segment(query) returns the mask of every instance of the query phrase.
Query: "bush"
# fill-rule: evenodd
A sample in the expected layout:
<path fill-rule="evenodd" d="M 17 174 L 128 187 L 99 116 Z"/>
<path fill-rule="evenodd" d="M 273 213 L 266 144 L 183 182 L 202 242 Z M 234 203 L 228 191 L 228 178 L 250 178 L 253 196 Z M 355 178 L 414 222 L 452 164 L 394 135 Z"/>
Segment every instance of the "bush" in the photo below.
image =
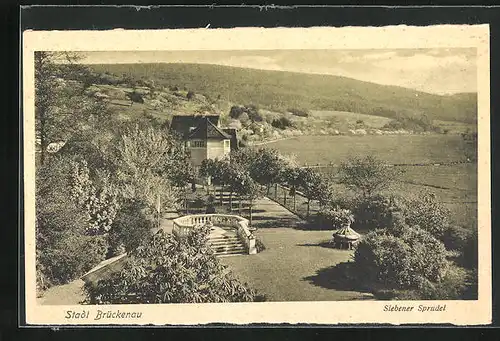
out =
<path fill-rule="evenodd" d="M 258 238 L 255 239 L 255 244 L 257 252 L 258 253 L 259 253 L 265 250 L 266 248 L 263 242 Z"/>
<path fill-rule="evenodd" d="M 431 131 L 440 132 L 441 128 L 434 125 L 432 120 L 425 115 L 403 115 L 398 115 L 397 118 L 384 125 L 383 129 L 402 130 L 409 130 L 417 132 L 424 132 Z"/>
<path fill-rule="evenodd" d="M 109 278 L 99 281 L 95 286 L 91 284 L 84 285 L 89 304 L 119 304 L 142 303 L 196 303 L 247 302 L 256 300 L 256 293 L 235 279 L 225 266 L 221 264 L 208 244 L 209 227 L 192 230 L 185 238 L 179 240 L 162 230 L 145 240 L 141 246 L 131 252 L 127 258 L 127 263 L 121 271 L 112 274 Z"/>
<path fill-rule="evenodd" d="M 426 231 L 418 228 L 407 228 L 402 232 L 400 237 L 379 230 L 368 233 L 359 243 L 354 255 L 355 263 L 359 271 L 365 275 L 369 282 L 379 283 L 390 289 L 407 289 L 422 288 L 427 281 L 433 282 L 439 282 L 447 269 L 446 250 L 443 244 Z"/>
<path fill-rule="evenodd" d="M 408 200 L 405 204 L 405 210 L 404 214 L 406 219 L 406 223 L 411 226 L 418 226 L 434 235 L 436 238 L 440 239 L 444 236 L 445 232 L 449 227 L 449 212 L 442 204 L 438 202 L 433 194 L 425 194 L 416 199 Z"/>
<path fill-rule="evenodd" d="M 86 236 L 71 230 L 58 233 L 52 237 L 52 243 L 39 252 L 38 262 L 39 262 L 40 277 L 45 279 L 44 286 L 59 285 L 67 283 L 77 278 L 85 273 L 104 260 L 108 250 L 108 244 L 105 236 Z"/>
<path fill-rule="evenodd" d="M 38 168 L 36 176 L 36 257 L 37 261 L 36 268 L 37 272 L 38 288 L 42 290 L 53 285 L 64 284 L 82 275 L 104 259 L 108 248 L 105 236 L 89 236 L 84 234 L 89 225 L 87 215 L 73 200 L 70 194 L 71 164 L 67 158 L 56 158 Z"/>
<path fill-rule="evenodd" d="M 234 119 L 238 119 L 240 115 L 244 112 L 243 108 L 240 106 L 232 106 L 230 110 L 229 116 Z"/>
<path fill-rule="evenodd" d="M 477 269 L 478 265 L 478 239 L 477 230 L 475 230 L 469 234 L 464 245 L 461 259 L 459 260 L 462 265 L 466 268 L 471 269 Z"/>
<path fill-rule="evenodd" d="M 353 210 L 354 218 L 353 228 L 361 230 L 370 230 L 382 228 L 388 228 L 392 223 L 392 213 L 395 212 L 401 211 L 402 205 L 399 199 L 393 196 L 374 195 L 370 197 L 360 199 L 356 202 Z"/>
<path fill-rule="evenodd" d="M 293 122 L 291 122 L 291 120 L 285 117 L 281 117 L 281 118 L 273 120 L 271 123 L 272 126 L 276 128 L 281 129 L 283 130 L 293 126 Z"/>
<path fill-rule="evenodd" d="M 418 299 L 425 300 L 457 300 L 462 299 L 466 289 L 467 273 L 464 269 L 454 266 L 450 266 L 441 281 L 433 283 L 429 281 L 425 281 L 423 286 L 417 291 L 418 295 Z"/>
<path fill-rule="evenodd" d="M 441 239 L 448 250 L 456 250 L 462 252 L 464 249 L 466 244 L 472 233 L 470 230 L 459 226 L 450 225 L 444 232 Z"/>
<path fill-rule="evenodd" d="M 110 245 L 109 256 L 115 256 L 125 252 L 130 252 L 139 246 L 141 240 L 148 236 L 153 226 L 152 222 L 144 215 L 143 205 L 136 201 L 131 201 L 124 204 L 118 212 L 115 220 L 109 233 L 109 243 Z"/>
<path fill-rule="evenodd" d="M 263 121 L 263 118 L 259 112 L 259 108 L 256 105 L 250 104 L 245 107 L 245 110 L 249 117 L 252 122 L 259 122 Z"/>
<path fill-rule="evenodd" d="M 359 243 L 354 254 L 354 259 L 360 273 L 363 273 L 367 282 L 372 283 L 381 283 L 390 288 L 403 288 L 410 287 L 415 285 L 415 273 L 411 267 L 411 247 L 402 240 L 394 236 L 386 234 L 379 234 L 372 232 L 365 236 Z"/>
<path fill-rule="evenodd" d="M 194 98 L 195 97 L 195 93 L 192 91 L 188 91 L 186 97 L 189 101 L 190 100 Z"/>
<path fill-rule="evenodd" d="M 143 97 L 139 92 L 135 91 L 127 95 L 128 97 L 132 102 L 139 103 L 144 103 L 144 101 Z"/>
<path fill-rule="evenodd" d="M 354 221 L 354 217 L 350 210 L 346 209 L 343 209 L 339 207 L 325 207 L 318 212 L 318 216 L 323 226 L 328 229 L 338 230 L 347 225 L 351 225 Z"/>
<path fill-rule="evenodd" d="M 309 112 L 306 110 L 299 109 L 293 108 L 289 108 L 291 109 L 287 109 L 287 111 L 296 116 L 303 117 L 307 117 L 309 116 Z"/>

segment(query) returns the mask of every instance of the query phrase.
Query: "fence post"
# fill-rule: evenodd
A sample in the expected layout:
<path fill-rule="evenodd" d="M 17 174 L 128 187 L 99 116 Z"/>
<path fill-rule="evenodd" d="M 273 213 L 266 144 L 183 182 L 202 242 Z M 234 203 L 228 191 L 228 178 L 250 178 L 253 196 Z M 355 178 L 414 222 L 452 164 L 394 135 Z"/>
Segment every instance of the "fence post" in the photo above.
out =
<path fill-rule="evenodd" d="M 286 206 L 286 201 L 287 197 L 286 193 L 287 193 L 286 189 L 282 192 L 284 192 L 284 206 Z"/>
<path fill-rule="evenodd" d="M 278 195 L 277 191 L 278 193 L 278 185 L 276 182 L 275 187 L 275 200 L 277 200 Z"/>

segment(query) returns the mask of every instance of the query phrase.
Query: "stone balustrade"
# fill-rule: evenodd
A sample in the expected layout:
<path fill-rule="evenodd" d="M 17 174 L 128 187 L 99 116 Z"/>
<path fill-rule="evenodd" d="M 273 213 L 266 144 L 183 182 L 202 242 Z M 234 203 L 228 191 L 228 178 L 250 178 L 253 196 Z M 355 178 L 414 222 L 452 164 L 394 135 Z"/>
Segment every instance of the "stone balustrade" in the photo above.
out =
<path fill-rule="evenodd" d="M 242 217 L 236 215 L 216 214 L 195 214 L 191 215 L 186 215 L 173 220 L 173 232 L 176 237 L 181 238 L 187 235 L 192 229 L 200 227 L 208 223 L 218 227 L 234 229 L 239 237 L 245 245 L 249 254 L 256 254 L 257 252 L 255 241 L 255 237 L 248 227 L 249 221 Z"/>

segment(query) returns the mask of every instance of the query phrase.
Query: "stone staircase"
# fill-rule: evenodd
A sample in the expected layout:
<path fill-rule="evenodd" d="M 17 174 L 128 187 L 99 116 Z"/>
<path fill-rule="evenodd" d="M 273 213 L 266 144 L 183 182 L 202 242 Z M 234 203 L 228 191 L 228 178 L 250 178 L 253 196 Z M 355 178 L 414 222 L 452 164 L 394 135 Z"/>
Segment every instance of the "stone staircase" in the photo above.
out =
<path fill-rule="evenodd" d="M 211 232 L 209 238 L 209 243 L 212 248 L 217 256 L 225 256 L 247 254 L 247 250 L 244 244 L 240 239 L 235 232 L 222 229 L 218 227 L 212 227 Z"/>

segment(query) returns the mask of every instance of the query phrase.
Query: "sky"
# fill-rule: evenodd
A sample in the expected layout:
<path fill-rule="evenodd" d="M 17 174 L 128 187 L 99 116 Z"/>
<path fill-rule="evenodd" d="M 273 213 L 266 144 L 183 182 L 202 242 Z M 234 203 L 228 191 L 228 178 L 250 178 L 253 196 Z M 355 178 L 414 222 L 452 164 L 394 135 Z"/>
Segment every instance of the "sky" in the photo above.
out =
<path fill-rule="evenodd" d="M 462 92 L 477 92 L 476 48 L 427 48 L 425 49 L 381 49 L 359 50 L 256 50 L 220 51 L 131 51 L 83 52 L 84 58 L 81 63 L 95 64 L 106 63 L 197 63 L 222 65 L 266 70 L 287 71 L 316 74 L 337 75 L 380 84 L 401 86 L 431 93 L 442 94 L 450 94 Z"/>

